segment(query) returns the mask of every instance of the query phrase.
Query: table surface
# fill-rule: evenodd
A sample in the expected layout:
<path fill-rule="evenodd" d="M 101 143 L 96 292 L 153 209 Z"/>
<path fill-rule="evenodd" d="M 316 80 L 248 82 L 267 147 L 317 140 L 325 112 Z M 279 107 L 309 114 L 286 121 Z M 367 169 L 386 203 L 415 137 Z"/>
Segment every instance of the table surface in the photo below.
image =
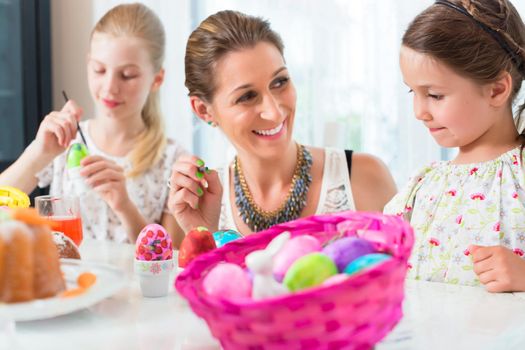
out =
<path fill-rule="evenodd" d="M 145 349 L 188 349 L 197 350 L 220 349 L 218 342 L 212 337 L 204 321 L 195 316 L 184 299 L 174 291 L 172 283 L 167 297 L 157 298 L 142 298 L 137 278 L 133 275 L 133 246 L 99 241 L 85 241 L 80 249 L 84 260 L 106 263 L 119 267 L 126 277 L 127 286 L 115 295 L 92 306 L 69 314 L 45 320 L 26 322 L 0 322 L 0 349 Z M 416 281 L 406 281 L 406 299 L 404 303 L 404 317 L 396 327 L 375 349 L 381 350 L 402 349 L 516 349 L 525 347 L 525 293 L 490 294 L 482 288 L 477 288 Z"/>

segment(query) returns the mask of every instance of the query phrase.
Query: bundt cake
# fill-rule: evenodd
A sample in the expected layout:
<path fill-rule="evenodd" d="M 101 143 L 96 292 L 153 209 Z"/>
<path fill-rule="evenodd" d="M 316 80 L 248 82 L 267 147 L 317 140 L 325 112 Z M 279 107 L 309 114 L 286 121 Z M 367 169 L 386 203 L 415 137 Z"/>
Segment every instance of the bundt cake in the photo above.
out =
<path fill-rule="evenodd" d="M 9 303 L 23 302 L 38 299 L 52 297 L 65 289 L 65 282 L 60 269 L 59 256 L 49 228 L 36 218 L 36 214 L 25 212 L 21 216 L 28 219 L 24 222 L 17 220 L 17 215 L 12 215 L 12 219 L 0 222 L 0 302 Z"/>
<path fill-rule="evenodd" d="M 77 259 L 81 259 L 80 253 L 78 248 L 71 238 L 70 238 L 61 232 L 55 231 L 53 233 L 53 239 L 56 246 L 58 250 L 60 258 Z"/>

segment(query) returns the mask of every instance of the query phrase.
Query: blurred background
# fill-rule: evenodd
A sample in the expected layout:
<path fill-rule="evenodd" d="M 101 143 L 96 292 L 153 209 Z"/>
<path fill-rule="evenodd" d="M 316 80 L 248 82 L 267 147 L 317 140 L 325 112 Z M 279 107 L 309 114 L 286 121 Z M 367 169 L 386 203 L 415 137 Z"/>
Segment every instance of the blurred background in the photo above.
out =
<path fill-rule="evenodd" d="M 211 128 L 192 115 L 184 85 L 184 50 L 189 33 L 207 16 L 223 9 L 233 9 L 268 19 L 284 41 L 287 64 L 297 90 L 298 101 L 295 129 L 296 140 L 304 144 L 344 148 L 371 153 L 381 158 L 391 170 L 398 185 L 402 185 L 417 168 L 431 161 L 450 158 L 455 151 L 439 148 L 423 126 L 413 118 L 411 96 L 402 81 L 398 64 L 399 47 L 402 34 L 412 18 L 434 1 L 427 0 L 367 0 L 359 1 L 337 0 L 175 0 L 147 0 L 141 2 L 153 9 L 163 21 L 167 35 L 166 78 L 161 95 L 168 136 L 176 139 L 212 166 L 219 166 L 232 159 L 233 150 L 217 129 Z M 0 166 L 5 166 L 19 155 L 27 143 L 33 139 L 40 120 L 52 109 L 60 109 L 63 104 L 62 89 L 83 107 L 88 119 L 94 112 L 86 81 L 86 58 L 90 31 L 98 19 L 113 6 L 127 1 L 105 0 L 0 0 Z M 525 0 L 513 0 L 520 13 L 525 14 Z"/>

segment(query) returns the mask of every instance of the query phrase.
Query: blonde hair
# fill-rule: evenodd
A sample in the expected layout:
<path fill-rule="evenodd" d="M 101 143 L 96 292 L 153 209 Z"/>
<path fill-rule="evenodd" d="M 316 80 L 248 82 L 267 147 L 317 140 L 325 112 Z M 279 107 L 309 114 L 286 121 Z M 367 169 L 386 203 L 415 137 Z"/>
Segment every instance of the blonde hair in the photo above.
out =
<path fill-rule="evenodd" d="M 164 61 L 165 41 L 165 34 L 163 26 L 157 15 L 146 6 L 138 3 L 118 5 L 107 12 L 96 24 L 91 34 L 91 39 L 95 33 L 109 34 L 117 37 L 128 36 L 142 39 L 146 44 L 155 72 L 160 70 Z M 135 146 L 129 156 L 133 167 L 126 175 L 130 177 L 138 176 L 145 172 L 157 163 L 161 157 L 167 142 L 164 130 L 164 125 L 160 105 L 159 90 L 150 93 L 142 110 L 141 115 L 146 128 L 139 136 Z"/>

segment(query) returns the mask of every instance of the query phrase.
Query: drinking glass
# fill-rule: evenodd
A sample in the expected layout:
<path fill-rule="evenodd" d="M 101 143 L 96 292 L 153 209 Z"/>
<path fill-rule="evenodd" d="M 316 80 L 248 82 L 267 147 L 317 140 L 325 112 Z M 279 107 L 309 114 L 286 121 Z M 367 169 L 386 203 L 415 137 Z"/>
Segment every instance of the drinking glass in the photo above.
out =
<path fill-rule="evenodd" d="M 39 196 L 35 198 L 35 206 L 39 214 L 55 224 L 55 230 L 63 233 L 74 241 L 77 246 L 81 244 L 83 237 L 79 202 L 78 197 L 61 197 L 48 195 L 46 196 Z"/>

